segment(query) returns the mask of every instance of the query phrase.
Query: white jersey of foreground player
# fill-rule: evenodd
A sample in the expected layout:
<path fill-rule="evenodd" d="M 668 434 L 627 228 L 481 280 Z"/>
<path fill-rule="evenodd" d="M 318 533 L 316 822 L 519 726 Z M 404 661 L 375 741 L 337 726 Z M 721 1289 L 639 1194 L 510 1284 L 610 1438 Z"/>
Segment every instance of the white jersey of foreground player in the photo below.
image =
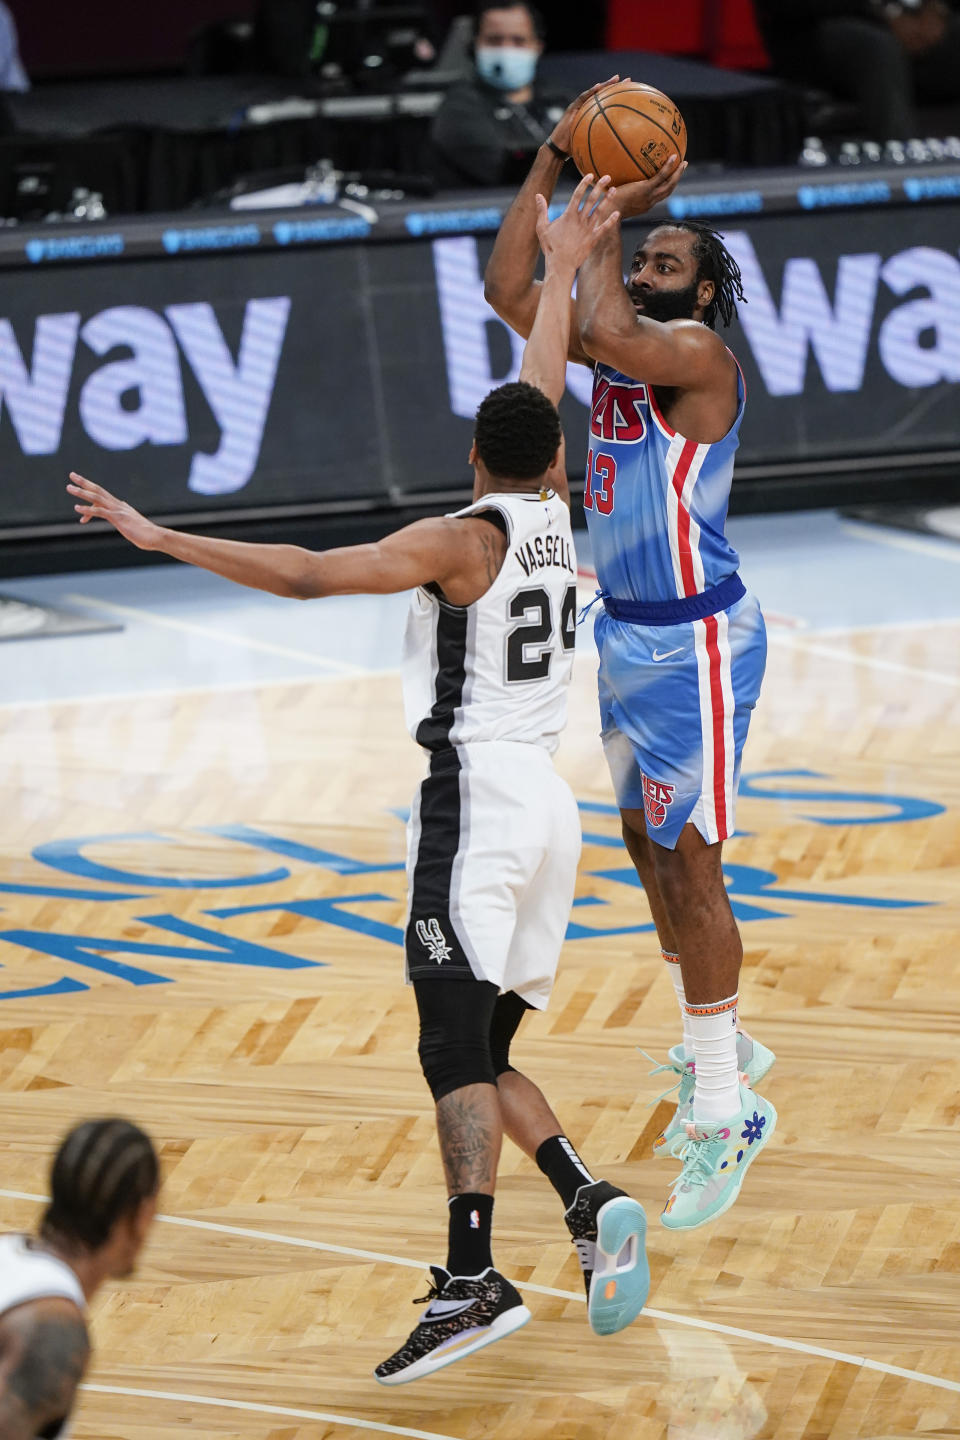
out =
<path fill-rule="evenodd" d="M 434 587 L 417 589 L 412 599 L 404 643 L 403 680 L 405 715 L 410 733 L 428 752 L 479 741 L 503 740 L 538 745 L 553 754 L 565 723 L 576 633 L 576 559 L 567 504 L 552 491 L 487 495 L 456 515 L 501 517 L 509 547 L 499 573 L 486 592 L 470 606 L 451 606 Z"/>
<path fill-rule="evenodd" d="M 64 1262 L 48 1252 L 34 1246 L 25 1235 L 8 1234 L 0 1236 L 0 1317 L 21 1305 L 38 1300 L 56 1298 L 74 1302 L 83 1317 L 86 1312 L 86 1302 L 81 1285 L 72 1269 Z M 68 1426 L 66 1420 L 57 1430 L 47 1429 L 45 1435 L 58 1440 L 67 1440 Z"/>

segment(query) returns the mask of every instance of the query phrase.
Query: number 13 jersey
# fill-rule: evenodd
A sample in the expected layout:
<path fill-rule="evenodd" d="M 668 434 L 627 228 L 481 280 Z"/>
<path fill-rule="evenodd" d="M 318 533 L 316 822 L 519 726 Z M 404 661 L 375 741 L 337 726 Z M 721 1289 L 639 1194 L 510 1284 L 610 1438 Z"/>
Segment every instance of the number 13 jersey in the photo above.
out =
<path fill-rule="evenodd" d="M 568 507 L 553 491 L 488 495 L 457 513 L 455 518 L 486 515 L 504 530 L 508 548 L 499 574 L 484 594 L 468 607 L 450 605 L 435 587 L 417 589 L 412 598 L 404 641 L 403 686 L 406 721 L 414 740 L 431 753 L 457 745 L 488 741 L 510 741 L 534 744 L 553 753 L 565 723 L 576 633 L 576 560 Z"/>
<path fill-rule="evenodd" d="M 716 442 L 697 444 L 674 431 L 662 416 L 652 387 L 637 381 L 599 362 L 595 369 L 584 505 L 596 573 L 603 593 L 619 599 L 658 603 L 704 592 L 738 571 L 739 558 L 724 533 L 740 425 L 744 409 L 744 384 L 738 366 L 737 415 L 725 436 Z"/>

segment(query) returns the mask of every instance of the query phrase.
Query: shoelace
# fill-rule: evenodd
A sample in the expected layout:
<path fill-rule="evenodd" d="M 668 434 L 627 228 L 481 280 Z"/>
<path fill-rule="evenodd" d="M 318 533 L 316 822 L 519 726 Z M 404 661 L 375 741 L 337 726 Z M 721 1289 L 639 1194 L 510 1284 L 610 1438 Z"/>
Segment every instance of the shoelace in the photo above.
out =
<path fill-rule="evenodd" d="M 427 1295 L 420 1297 L 415 1297 L 412 1302 L 417 1305 L 427 1304 L 440 1297 L 442 1291 L 435 1283 L 431 1282 L 431 1286 Z"/>
<path fill-rule="evenodd" d="M 711 1159 L 712 1153 L 710 1147 L 723 1146 L 723 1140 L 713 1137 L 705 1139 L 692 1139 L 685 1136 L 676 1136 L 670 1148 L 670 1154 L 682 1162 L 681 1180 L 688 1185 L 704 1186 L 712 1177 Z"/>
<path fill-rule="evenodd" d="M 670 1071 L 677 1075 L 676 1067 L 671 1063 L 659 1063 L 647 1052 L 643 1048 L 638 1046 L 638 1051 L 655 1067 L 648 1073 L 652 1076 L 665 1071 Z M 674 1084 L 661 1094 L 647 1102 L 647 1108 L 651 1108 L 680 1088 L 685 1075 L 681 1071 Z"/>

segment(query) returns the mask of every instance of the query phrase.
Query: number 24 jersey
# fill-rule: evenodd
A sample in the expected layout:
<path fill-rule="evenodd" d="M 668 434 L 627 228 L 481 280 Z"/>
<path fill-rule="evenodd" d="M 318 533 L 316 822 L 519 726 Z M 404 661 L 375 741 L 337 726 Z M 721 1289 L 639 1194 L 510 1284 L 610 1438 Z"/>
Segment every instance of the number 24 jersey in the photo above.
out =
<path fill-rule="evenodd" d="M 500 572 L 485 593 L 469 607 L 451 606 L 433 587 L 417 589 L 412 597 L 404 642 L 403 687 L 407 725 L 415 740 L 429 752 L 478 741 L 511 741 L 534 744 L 554 752 L 565 722 L 576 635 L 576 561 L 568 506 L 551 490 L 542 498 L 539 492 L 488 495 L 458 513 L 456 518 L 489 514 L 506 530 L 507 550 Z"/>

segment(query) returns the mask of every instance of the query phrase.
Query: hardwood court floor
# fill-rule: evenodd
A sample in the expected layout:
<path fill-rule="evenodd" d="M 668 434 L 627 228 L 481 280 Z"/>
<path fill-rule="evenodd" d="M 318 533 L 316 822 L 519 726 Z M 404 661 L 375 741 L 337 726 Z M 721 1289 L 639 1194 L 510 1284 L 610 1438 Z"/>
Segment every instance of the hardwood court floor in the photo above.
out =
<path fill-rule="evenodd" d="M 651 935 L 642 892 L 628 881 L 595 730 L 591 656 L 581 654 L 560 766 L 584 805 L 585 843 L 574 923 L 551 1008 L 521 1031 L 515 1056 L 545 1088 L 587 1161 L 642 1200 L 650 1215 L 651 1308 L 627 1333 L 601 1342 L 587 1328 L 578 1269 L 554 1196 L 531 1164 L 506 1145 L 495 1218 L 497 1262 L 524 1286 L 534 1321 L 517 1336 L 425 1382 L 387 1392 L 369 1374 L 413 1323 L 428 1261 L 443 1259 L 444 1202 L 428 1097 L 416 1064 L 413 1001 L 400 982 L 403 811 L 421 770 L 403 729 L 396 675 L 380 674 L 1 709 L 0 992 L 47 991 L 0 1002 L 0 1230 L 34 1224 L 53 1141 L 77 1117 L 122 1111 L 146 1125 L 164 1152 L 163 1210 L 135 1279 L 104 1292 L 93 1307 L 96 1360 L 76 1421 L 79 1440 L 168 1440 L 182 1432 L 218 1440 L 350 1440 L 377 1433 L 493 1440 L 805 1440 L 960 1435 L 960 1210 L 957 1205 L 960 1050 L 960 915 L 960 623 L 828 635 L 778 630 L 747 754 L 747 789 L 726 859 L 745 944 L 743 1019 L 780 1057 L 764 1088 L 779 1109 L 779 1132 L 728 1215 L 693 1234 L 670 1234 L 656 1222 L 672 1169 L 648 1150 L 669 1109 L 637 1045 L 661 1059 L 678 1034 L 674 998 Z"/>

